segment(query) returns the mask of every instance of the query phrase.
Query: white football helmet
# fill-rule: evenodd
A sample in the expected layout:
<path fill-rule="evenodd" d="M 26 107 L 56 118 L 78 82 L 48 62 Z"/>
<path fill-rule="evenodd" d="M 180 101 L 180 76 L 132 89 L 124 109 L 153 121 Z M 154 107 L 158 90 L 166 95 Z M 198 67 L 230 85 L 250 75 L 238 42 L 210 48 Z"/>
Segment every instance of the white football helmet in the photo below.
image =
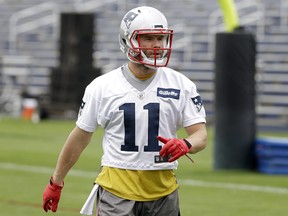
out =
<path fill-rule="evenodd" d="M 136 63 L 143 64 L 148 67 L 154 69 L 158 67 L 164 67 L 168 64 L 172 50 L 172 46 L 173 30 L 169 29 L 167 21 L 164 15 L 158 10 L 154 8 L 145 6 L 141 6 L 133 9 L 126 13 L 124 17 L 121 22 L 119 36 L 120 50 L 126 54 L 129 60 Z M 146 48 L 141 47 L 140 41 L 138 35 L 142 35 L 145 34 L 164 35 L 163 46 L 164 47 Z M 150 50 L 154 52 L 154 58 L 149 58 L 145 55 L 144 50 Z M 157 57 L 155 53 L 160 51 L 163 53 L 161 58 Z"/>

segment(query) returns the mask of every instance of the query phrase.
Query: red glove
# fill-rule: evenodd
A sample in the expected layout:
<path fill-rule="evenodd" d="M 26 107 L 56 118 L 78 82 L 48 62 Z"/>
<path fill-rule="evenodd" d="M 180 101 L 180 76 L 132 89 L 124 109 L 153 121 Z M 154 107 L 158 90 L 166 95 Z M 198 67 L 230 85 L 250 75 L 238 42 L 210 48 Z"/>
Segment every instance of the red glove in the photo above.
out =
<path fill-rule="evenodd" d="M 62 189 L 64 185 L 64 181 L 63 184 L 63 186 L 56 185 L 54 182 L 52 177 L 51 177 L 49 182 L 46 187 L 43 194 L 43 208 L 45 211 L 46 212 L 50 210 L 51 210 L 54 212 L 56 212 L 57 211 L 58 203 L 60 199 Z"/>
<path fill-rule="evenodd" d="M 176 160 L 182 156 L 185 155 L 193 162 L 193 160 L 187 155 L 186 154 L 192 149 L 192 145 L 185 139 L 170 138 L 172 139 L 165 138 L 161 136 L 157 136 L 157 139 L 163 143 L 165 144 L 159 152 L 162 157 L 167 158 L 169 154 L 170 155 L 172 156 L 168 161 L 168 162 L 172 162 Z"/>

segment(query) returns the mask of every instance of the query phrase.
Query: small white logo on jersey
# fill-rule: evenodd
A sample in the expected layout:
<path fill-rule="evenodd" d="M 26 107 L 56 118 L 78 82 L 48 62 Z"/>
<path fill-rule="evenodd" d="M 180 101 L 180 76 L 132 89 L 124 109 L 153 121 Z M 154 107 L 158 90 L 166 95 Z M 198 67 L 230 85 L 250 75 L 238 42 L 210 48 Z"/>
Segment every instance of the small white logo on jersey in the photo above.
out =
<path fill-rule="evenodd" d="M 139 99 L 143 99 L 145 95 L 145 93 L 143 92 L 142 92 L 138 93 L 138 95 Z"/>

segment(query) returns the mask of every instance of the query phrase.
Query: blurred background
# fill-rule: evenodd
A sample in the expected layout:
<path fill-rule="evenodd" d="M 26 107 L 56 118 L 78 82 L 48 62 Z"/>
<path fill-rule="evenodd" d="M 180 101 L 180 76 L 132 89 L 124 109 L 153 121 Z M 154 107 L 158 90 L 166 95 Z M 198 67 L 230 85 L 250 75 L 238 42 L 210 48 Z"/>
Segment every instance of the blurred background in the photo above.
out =
<path fill-rule="evenodd" d="M 178 70 L 193 80 L 196 84 L 204 102 L 209 123 L 214 121 L 215 76 L 214 69 L 215 37 L 216 33 L 225 31 L 222 12 L 216 0 L 181 0 L 177 1 L 161 0 L 157 1 L 149 0 L 56 0 L 52 1 L 42 0 L 0 0 L 0 6 L 0 70 L 0 116 L 23 116 L 23 98 L 37 98 L 37 101 L 31 100 L 25 100 L 24 104 L 39 107 L 41 114 L 40 118 L 53 117 L 75 118 L 84 86 L 97 76 L 121 65 L 126 62 L 126 56 L 119 50 L 118 39 L 118 31 L 121 19 L 126 12 L 132 8 L 141 5 L 149 5 L 157 8 L 165 14 L 171 27 L 175 30 L 172 59 L 169 66 Z M 235 4 L 239 17 L 239 24 L 243 26 L 257 38 L 256 81 L 256 119 L 257 127 L 287 130 L 288 126 L 288 32 L 288 0 L 236 0 Z M 72 15 L 86 14 L 86 18 Z M 86 74 L 84 78 L 80 75 Z"/>
<path fill-rule="evenodd" d="M 32 100 L 25 101 L 32 107 L 38 105 L 41 110 L 41 118 L 56 116 L 66 118 L 75 117 L 83 91 L 84 86 L 101 73 L 105 73 L 121 65 L 126 62 L 126 56 L 119 50 L 118 39 L 118 33 L 120 22 L 124 14 L 132 8 L 141 5 L 147 5 L 155 7 L 162 11 L 166 16 L 171 28 L 175 30 L 172 58 L 169 66 L 178 70 L 195 82 L 204 101 L 209 124 L 214 121 L 214 101 L 215 95 L 214 72 L 214 58 L 215 36 L 217 32 L 225 31 L 222 12 L 216 0 L 181 0 L 177 1 L 161 0 L 157 1 L 147 0 L 73 0 L 1 0 L 0 15 L 0 76 L 0 115 L 20 116 L 23 108 L 23 98 L 37 98 L 36 102 Z M 288 130 L 288 60 L 287 56 L 288 48 L 288 0 L 236 0 L 235 3 L 239 17 L 239 24 L 257 37 L 256 82 L 256 121 L 258 127 Z M 59 67 L 70 68 L 60 75 Z M 86 17 L 74 18 L 78 14 L 86 14 Z M 86 75 L 79 80 L 79 74 Z"/>
<path fill-rule="evenodd" d="M 169 66 L 190 78 L 197 86 L 206 110 L 209 144 L 204 152 L 193 156 L 196 162 L 193 166 L 185 159 L 180 159 L 179 168 L 176 172 L 181 186 L 181 210 L 183 215 L 225 216 L 236 215 L 258 216 L 287 215 L 288 133 L 288 0 L 108 0 L 0 0 L 0 176 L 1 189 L 0 202 L 1 215 L 46 215 L 41 208 L 42 193 L 45 185 L 53 171 L 59 152 L 70 130 L 74 127 L 85 86 L 98 76 L 122 65 L 127 62 L 126 56 L 119 50 L 118 33 L 121 20 L 127 11 L 135 7 L 145 5 L 155 7 L 165 14 L 174 33 L 173 51 Z M 90 191 L 90 185 L 93 181 L 100 163 L 101 154 L 99 150 L 103 130 L 98 129 L 89 148 L 67 178 L 66 189 L 61 202 L 60 215 L 79 215 L 79 209 Z M 179 137 L 185 136 L 185 130 L 180 130 Z"/>

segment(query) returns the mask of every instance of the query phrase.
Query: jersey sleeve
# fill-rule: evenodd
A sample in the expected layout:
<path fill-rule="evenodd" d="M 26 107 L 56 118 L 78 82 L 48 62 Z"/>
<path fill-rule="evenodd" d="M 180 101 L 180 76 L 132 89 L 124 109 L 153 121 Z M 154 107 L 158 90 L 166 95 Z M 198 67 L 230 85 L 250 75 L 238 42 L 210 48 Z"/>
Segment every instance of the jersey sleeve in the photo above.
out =
<path fill-rule="evenodd" d="M 76 125 L 80 128 L 88 132 L 94 132 L 97 128 L 97 111 L 98 107 L 96 99 L 93 97 L 90 89 L 89 86 L 88 86 L 85 91 L 84 96 L 83 96 L 81 105 L 79 109 L 78 118 L 76 122 Z"/>
<path fill-rule="evenodd" d="M 201 96 L 199 94 L 197 91 L 196 86 L 193 82 L 190 89 L 191 90 L 186 92 L 185 99 L 186 102 L 185 103 L 183 113 L 183 127 L 186 127 L 194 124 L 201 123 L 206 123 L 206 114 Z"/>

